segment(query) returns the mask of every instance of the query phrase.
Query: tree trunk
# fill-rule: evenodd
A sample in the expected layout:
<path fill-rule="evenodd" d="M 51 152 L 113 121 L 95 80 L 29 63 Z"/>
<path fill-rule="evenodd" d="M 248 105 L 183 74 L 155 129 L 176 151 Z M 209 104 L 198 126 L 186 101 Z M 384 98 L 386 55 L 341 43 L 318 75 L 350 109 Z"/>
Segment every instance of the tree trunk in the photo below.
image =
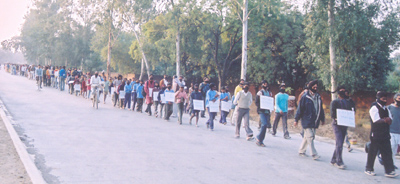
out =
<path fill-rule="evenodd" d="M 178 28 L 176 36 L 176 74 L 179 78 L 180 74 L 180 35 L 179 28 Z"/>
<path fill-rule="evenodd" d="M 142 59 L 141 64 L 141 71 L 140 75 L 139 80 L 142 80 L 143 75 L 144 71 L 144 59 Z"/>
<path fill-rule="evenodd" d="M 334 36 L 334 0 L 329 0 L 328 5 L 328 12 L 329 36 L 329 44 L 330 64 L 330 69 L 331 75 L 330 73 L 331 81 L 331 91 L 335 91 L 337 86 L 335 78 L 336 74 L 336 66 L 335 47 L 333 38 Z M 333 92 L 331 95 L 331 99 L 332 101 L 336 99 L 336 96 Z"/>
<path fill-rule="evenodd" d="M 243 3 L 244 3 L 243 10 L 243 26 L 242 49 L 242 55 L 241 72 L 241 79 L 242 79 L 246 80 L 247 64 L 247 38 L 248 20 L 248 0 L 244 0 Z"/>
<path fill-rule="evenodd" d="M 135 27 L 133 23 L 131 23 L 131 25 L 133 29 L 133 31 L 138 42 L 139 47 L 140 51 L 142 54 L 143 60 L 145 64 L 147 72 L 148 78 L 151 77 L 149 76 L 150 74 L 148 63 L 147 58 L 142 48 L 142 47 L 139 36 L 138 35 L 135 29 Z M 142 64 L 143 66 L 143 63 Z"/>
<path fill-rule="evenodd" d="M 107 65 L 107 73 L 109 79 L 111 76 L 110 69 L 111 57 L 112 47 L 111 43 L 112 35 L 111 30 L 112 32 L 112 10 L 110 10 L 110 16 L 111 18 L 109 28 L 109 34 L 108 49 Z"/>

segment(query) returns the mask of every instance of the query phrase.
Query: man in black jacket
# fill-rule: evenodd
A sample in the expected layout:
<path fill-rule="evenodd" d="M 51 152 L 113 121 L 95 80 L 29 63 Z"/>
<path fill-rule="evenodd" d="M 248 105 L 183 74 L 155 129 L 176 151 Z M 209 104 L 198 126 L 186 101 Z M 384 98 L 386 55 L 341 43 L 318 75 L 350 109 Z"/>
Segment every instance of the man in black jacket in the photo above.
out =
<path fill-rule="evenodd" d="M 323 126 L 325 120 L 325 116 L 324 111 L 322 105 L 322 101 L 320 96 L 317 92 L 318 88 L 318 80 L 314 80 L 309 82 L 308 86 L 309 90 L 301 97 L 299 105 L 296 112 L 294 126 L 297 126 L 299 120 L 301 119 L 301 124 L 304 130 L 304 134 L 302 142 L 299 151 L 299 156 L 306 156 L 305 151 L 306 153 L 307 145 L 309 144 L 311 148 L 311 153 L 314 160 L 316 160 L 320 158 L 314 146 L 314 142 L 316 130 L 319 127 L 320 121 Z"/>
<path fill-rule="evenodd" d="M 376 96 L 376 102 L 373 102 L 369 111 L 371 123 L 371 132 L 370 137 L 371 143 L 368 152 L 368 156 L 365 173 L 368 175 L 375 176 L 374 169 L 374 163 L 377 154 L 379 150 L 384 164 L 385 172 L 385 177 L 395 177 L 399 174 L 394 173 L 394 167 L 390 139 L 390 125 L 392 122 L 392 118 L 391 114 L 386 105 L 387 99 L 387 93 L 379 91 Z"/>

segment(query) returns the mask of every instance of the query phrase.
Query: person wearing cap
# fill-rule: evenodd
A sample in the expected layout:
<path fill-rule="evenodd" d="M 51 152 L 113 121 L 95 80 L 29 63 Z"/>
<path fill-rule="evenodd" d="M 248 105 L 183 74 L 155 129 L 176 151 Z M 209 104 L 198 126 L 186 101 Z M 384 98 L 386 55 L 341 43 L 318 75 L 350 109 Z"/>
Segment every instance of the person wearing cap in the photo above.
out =
<path fill-rule="evenodd" d="M 249 93 L 249 86 L 246 82 L 242 91 L 238 92 L 233 103 L 237 106 L 238 110 L 237 112 L 238 116 L 236 123 L 236 138 L 240 138 L 240 128 L 242 119 L 244 119 L 244 126 L 247 136 L 247 140 L 249 141 L 254 139 L 253 135 L 253 131 L 251 129 L 249 125 L 249 118 L 250 106 L 252 103 L 252 95 L 250 91 Z"/>
<path fill-rule="evenodd" d="M 346 167 L 343 162 L 342 156 L 343 146 L 346 134 L 347 134 L 347 128 L 346 126 L 338 125 L 337 120 L 337 109 L 351 110 L 355 110 L 352 104 L 348 102 L 346 95 L 346 90 L 343 86 L 339 86 L 337 90 L 336 91 L 338 94 L 338 98 L 331 102 L 330 107 L 332 123 L 332 126 L 334 131 L 336 144 L 334 152 L 330 163 L 340 169 L 345 169 Z"/>
<path fill-rule="evenodd" d="M 198 127 L 199 114 L 200 112 L 199 110 L 195 110 L 194 107 L 193 100 L 203 100 L 203 96 L 200 89 L 198 84 L 195 84 L 193 88 L 193 91 L 190 95 L 190 102 L 191 114 L 192 114 L 190 118 L 189 124 L 193 124 L 191 122 L 194 116 L 195 117 L 196 115 L 196 127 Z"/>
<path fill-rule="evenodd" d="M 210 129 L 212 132 L 214 128 L 214 121 L 215 117 L 217 114 L 217 112 L 210 112 L 210 108 L 209 106 L 211 102 L 211 101 L 215 103 L 218 99 L 219 101 L 219 95 L 216 91 L 216 87 L 215 84 L 211 83 L 210 86 L 210 90 L 208 90 L 206 97 L 206 106 L 209 113 L 209 118 L 206 124 L 207 124 L 207 129 Z"/>
<path fill-rule="evenodd" d="M 285 139 L 290 139 L 290 138 L 287 126 L 287 121 L 288 103 L 289 95 L 285 93 L 285 87 L 286 89 L 285 83 L 282 83 L 280 86 L 279 93 L 275 95 L 275 119 L 273 124 L 273 128 L 272 135 L 275 136 L 280 119 L 281 117 L 282 119 L 282 127 Z"/>
<path fill-rule="evenodd" d="M 366 168 L 365 173 L 371 176 L 375 176 L 374 169 L 375 158 L 376 158 L 378 151 L 380 152 L 383 162 L 386 177 L 394 177 L 398 176 L 395 171 L 390 140 L 390 126 L 392 122 L 392 117 L 391 113 L 386 105 L 387 101 L 387 93 L 382 91 L 378 91 L 376 97 L 376 101 L 372 103 L 371 107 L 369 111 L 371 126 L 370 141 L 371 141 L 368 152 Z"/>
<path fill-rule="evenodd" d="M 308 83 L 308 88 L 309 90 L 302 96 L 296 112 L 294 126 L 297 126 L 299 120 L 301 119 L 301 125 L 304 130 L 304 134 L 302 142 L 299 151 L 299 156 L 306 156 L 305 152 L 306 152 L 308 144 L 310 145 L 312 157 L 315 161 L 320 158 L 314 146 L 314 142 L 316 131 L 320 124 L 321 123 L 323 125 L 325 121 L 325 116 L 324 111 L 322 105 L 322 101 L 320 96 L 317 91 L 318 89 L 318 80 L 314 80 Z"/>
<path fill-rule="evenodd" d="M 167 121 L 169 121 L 169 119 L 173 111 L 173 102 L 169 101 L 166 101 L 165 106 L 165 118 L 163 118 Z M 174 93 L 174 90 L 172 88 L 172 84 L 169 82 L 168 81 L 167 87 L 168 88 L 164 90 L 164 94 L 163 94 L 165 98 L 165 93 Z"/>
<path fill-rule="evenodd" d="M 261 101 L 260 103 L 261 96 L 267 96 L 272 97 L 272 93 L 269 90 L 269 86 L 267 81 L 263 80 L 261 86 L 261 91 L 260 89 L 257 93 L 255 104 L 256 102 L 257 109 L 257 113 L 259 114 L 261 125 L 260 131 L 258 135 L 256 137 L 256 145 L 260 146 L 261 147 L 265 147 L 265 145 L 263 142 L 265 138 L 265 135 L 267 131 L 267 128 L 271 128 L 270 119 L 270 110 L 265 109 L 261 109 Z"/>
<path fill-rule="evenodd" d="M 391 147 L 392 149 L 393 161 L 397 152 L 398 147 L 400 144 L 400 93 L 396 93 L 394 96 L 394 103 L 389 106 L 388 107 L 389 110 L 393 118 L 392 120 L 392 124 L 390 125 Z M 395 169 L 399 169 L 395 166 L 394 165 Z"/>
<path fill-rule="evenodd" d="M 231 98 L 235 99 L 238 93 L 242 91 L 243 89 L 243 88 L 245 81 L 244 79 L 241 79 L 239 84 L 235 87 L 234 94 L 235 95 Z M 236 121 L 237 121 L 238 115 L 238 111 L 239 107 L 237 107 L 234 103 L 235 107 L 234 111 L 231 117 L 232 121 L 231 122 L 232 126 L 234 126 Z"/>
<path fill-rule="evenodd" d="M 181 126 L 182 124 L 182 118 L 184 109 L 184 105 L 185 101 L 188 101 L 188 97 L 187 94 L 184 89 L 185 86 L 181 85 L 180 85 L 179 89 L 175 94 L 175 103 L 177 104 L 178 110 L 178 122 Z"/>

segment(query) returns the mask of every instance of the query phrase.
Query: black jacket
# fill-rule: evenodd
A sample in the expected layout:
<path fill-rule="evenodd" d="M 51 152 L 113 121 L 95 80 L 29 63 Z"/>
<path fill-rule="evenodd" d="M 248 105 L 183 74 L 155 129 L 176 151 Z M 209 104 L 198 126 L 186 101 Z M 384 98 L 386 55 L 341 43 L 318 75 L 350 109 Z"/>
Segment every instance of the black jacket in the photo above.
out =
<path fill-rule="evenodd" d="M 298 108 L 297 109 L 295 117 L 295 121 L 298 122 L 301 118 L 301 123 L 303 128 L 318 128 L 320 123 L 320 121 L 325 121 L 325 116 L 324 111 L 322 105 L 322 101 L 320 96 L 317 92 L 315 94 L 317 98 L 317 102 L 319 107 L 319 109 L 317 113 L 316 110 L 314 106 L 314 103 L 310 94 L 309 93 L 311 92 L 307 92 L 301 97 Z"/>

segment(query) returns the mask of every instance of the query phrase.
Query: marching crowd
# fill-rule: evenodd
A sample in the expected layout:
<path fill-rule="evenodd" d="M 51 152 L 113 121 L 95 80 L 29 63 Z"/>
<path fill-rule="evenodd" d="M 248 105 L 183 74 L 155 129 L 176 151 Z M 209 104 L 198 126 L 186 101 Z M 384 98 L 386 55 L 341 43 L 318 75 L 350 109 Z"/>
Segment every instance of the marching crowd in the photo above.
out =
<path fill-rule="evenodd" d="M 264 141 L 267 131 L 275 136 L 281 118 L 284 139 L 290 139 L 288 130 L 287 119 L 289 95 L 285 91 L 285 83 L 280 84 L 278 94 L 274 95 L 270 92 L 268 81 L 263 81 L 256 93 L 255 99 L 249 89 L 249 85 L 245 80 L 241 80 L 234 90 L 233 94 L 229 93 L 228 86 L 223 86 L 218 92 L 216 84 L 210 82 L 208 77 L 203 77 L 203 82 L 199 84 L 192 83 L 187 87 L 183 76 L 174 76 L 170 78 L 164 74 L 162 81 L 155 81 L 152 74 L 147 81 L 123 78 L 122 76 L 106 78 L 104 71 L 100 74 L 96 71 L 92 77 L 90 72 L 85 73 L 75 68 L 67 69 L 64 67 L 5 64 L 3 68 L 13 75 L 22 75 L 32 80 L 36 80 L 39 88 L 43 86 L 56 88 L 63 91 L 67 85 L 70 94 L 80 95 L 90 100 L 92 84 L 101 84 L 100 92 L 103 96 L 102 100 L 105 104 L 107 96 L 111 96 L 114 107 L 140 112 L 145 108 L 145 112 L 150 116 L 160 117 L 168 121 L 172 115 L 177 117 L 179 125 L 183 123 L 182 116 L 186 113 L 190 114 L 189 124 L 193 124 L 191 119 L 195 118 L 195 126 L 199 125 L 199 116 L 205 119 L 205 112 L 208 112 L 209 117 L 206 123 L 207 127 L 210 131 L 214 131 L 214 122 L 218 112 L 213 110 L 212 104 L 228 102 L 232 108 L 226 109 L 221 109 L 219 123 L 226 125 L 228 115 L 231 114 L 231 125 L 236 126 L 235 137 L 240 139 L 240 131 L 242 124 L 246 134 L 246 140 L 250 141 L 255 139 L 256 146 L 265 147 Z M 370 142 L 366 145 L 367 159 L 365 173 L 374 177 L 374 163 L 377 155 L 385 169 L 385 177 L 396 177 L 394 159 L 398 151 L 400 140 L 400 93 L 395 94 L 393 104 L 387 104 L 388 93 L 380 91 L 376 93 L 376 100 L 371 106 L 369 112 L 371 124 Z M 318 80 L 314 80 L 307 83 L 304 90 L 299 96 L 298 106 L 295 115 L 294 126 L 301 125 L 303 138 L 299 150 L 299 155 L 307 158 L 306 149 L 310 147 L 311 156 L 315 161 L 320 158 L 314 144 L 316 130 L 325 123 L 325 115 L 321 98 L 318 92 Z M 347 126 L 338 124 L 337 109 L 355 111 L 356 106 L 345 87 L 339 86 L 335 92 L 339 97 L 332 101 L 330 107 L 332 125 L 336 140 L 335 149 L 330 163 L 340 169 L 346 169 L 342 156 L 343 145 L 347 136 Z M 255 136 L 249 124 L 250 110 L 254 98 L 260 121 L 259 133 Z M 265 96 L 274 98 L 274 109 L 263 108 L 262 100 Z M 272 125 L 270 121 L 272 112 L 276 115 Z M 203 107 L 195 106 L 196 102 L 202 102 Z M 173 98 L 166 98 L 172 94 Z M 154 109 L 152 113 L 152 105 Z"/>

